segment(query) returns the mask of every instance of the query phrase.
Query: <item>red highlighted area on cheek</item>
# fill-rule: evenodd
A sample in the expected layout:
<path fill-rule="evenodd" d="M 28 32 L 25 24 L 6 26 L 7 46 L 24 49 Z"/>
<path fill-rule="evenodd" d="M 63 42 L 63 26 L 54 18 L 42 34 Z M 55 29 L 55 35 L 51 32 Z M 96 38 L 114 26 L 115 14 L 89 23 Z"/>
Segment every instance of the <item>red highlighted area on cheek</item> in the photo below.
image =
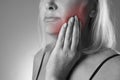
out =
<path fill-rule="evenodd" d="M 60 21 L 56 26 L 54 30 L 55 33 L 56 31 L 55 35 L 58 35 L 60 30 L 62 26 L 65 22 L 68 23 L 68 19 L 69 21 L 70 17 L 77 16 L 79 21 L 82 25 L 82 29 L 85 27 L 87 15 L 87 7 L 83 6 L 79 7 L 81 6 L 77 6 L 73 8 L 71 8 L 71 9 L 67 11 L 66 17 L 64 18 L 65 20 L 64 21 Z"/>

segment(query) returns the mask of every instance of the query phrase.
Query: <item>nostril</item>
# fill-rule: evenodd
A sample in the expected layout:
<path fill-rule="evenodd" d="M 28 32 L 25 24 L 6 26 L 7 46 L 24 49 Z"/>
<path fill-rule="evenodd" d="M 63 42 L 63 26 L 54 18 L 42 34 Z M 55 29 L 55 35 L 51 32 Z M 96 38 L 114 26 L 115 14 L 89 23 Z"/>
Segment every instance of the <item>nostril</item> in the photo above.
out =
<path fill-rule="evenodd" d="M 49 2 L 46 7 L 48 8 L 46 9 L 52 10 L 56 10 L 58 8 L 56 4 L 55 3 L 51 3 Z"/>
<path fill-rule="evenodd" d="M 51 10 L 55 9 L 51 6 L 47 9 Z"/>
<path fill-rule="evenodd" d="M 51 6 L 47 9 L 52 10 L 56 9 L 55 8 Z"/>

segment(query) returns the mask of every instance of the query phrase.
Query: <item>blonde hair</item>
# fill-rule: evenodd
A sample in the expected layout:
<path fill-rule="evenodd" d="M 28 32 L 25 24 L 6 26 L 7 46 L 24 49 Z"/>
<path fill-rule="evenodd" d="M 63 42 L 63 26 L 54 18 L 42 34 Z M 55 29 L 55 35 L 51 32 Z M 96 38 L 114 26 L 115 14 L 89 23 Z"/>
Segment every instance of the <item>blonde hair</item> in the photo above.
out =
<path fill-rule="evenodd" d="M 98 0 L 97 10 L 97 14 L 92 26 L 92 36 L 91 36 L 93 41 L 91 46 L 89 48 L 83 49 L 83 52 L 88 54 L 97 52 L 98 51 L 103 48 L 110 48 L 115 49 L 116 43 L 116 39 L 114 29 L 114 27 L 110 18 L 108 6 L 108 4 L 107 0 Z M 40 35 L 41 48 L 44 48 L 47 44 L 46 45 L 45 33 L 44 29 L 41 27 L 40 26 L 40 15 L 39 17 L 38 24 L 39 22 L 38 30 L 40 31 L 38 31 Z M 39 29 L 40 28 L 42 29 Z"/>

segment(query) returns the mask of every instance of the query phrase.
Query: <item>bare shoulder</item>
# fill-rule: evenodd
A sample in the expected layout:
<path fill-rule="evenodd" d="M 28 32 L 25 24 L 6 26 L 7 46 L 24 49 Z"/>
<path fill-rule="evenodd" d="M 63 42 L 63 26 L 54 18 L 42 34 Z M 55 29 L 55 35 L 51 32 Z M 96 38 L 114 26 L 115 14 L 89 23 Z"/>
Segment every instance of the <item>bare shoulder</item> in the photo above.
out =
<path fill-rule="evenodd" d="M 102 66 L 98 72 L 93 79 L 94 80 L 120 80 L 120 56 L 116 56 L 112 58 L 105 62 L 103 66 L 102 64 Z M 114 54 L 112 55 L 116 54 L 119 54 L 119 52 L 115 50 L 110 50 L 109 49 L 108 54 Z"/>
<path fill-rule="evenodd" d="M 119 52 L 111 49 L 108 49 L 104 51 L 100 51 L 100 55 L 99 53 L 95 55 L 90 55 L 92 56 L 88 58 L 83 61 L 82 64 L 80 64 L 75 68 L 71 77 L 71 80 L 89 80 L 89 79 L 92 75 L 94 72 L 103 61 L 109 57 L 116 54 L 119 54 Z M 120 80 L 120 56 L 115 56 L 117 57 L 114 57 L 105 62 L 99 70 L 95 75 L 92 80 Z"/>

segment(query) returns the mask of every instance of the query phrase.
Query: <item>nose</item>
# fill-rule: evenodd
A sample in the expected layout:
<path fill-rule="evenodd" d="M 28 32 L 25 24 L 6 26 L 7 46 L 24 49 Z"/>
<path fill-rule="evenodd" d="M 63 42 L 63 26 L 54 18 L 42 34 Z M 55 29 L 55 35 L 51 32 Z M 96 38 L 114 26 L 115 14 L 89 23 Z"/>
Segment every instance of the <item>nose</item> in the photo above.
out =
<path fill-rule="evenodd" d="M 54 0 L 49 1 L 46 5 L 46 9 L 52 11 L 57 10 L 58 7 Z"/>

